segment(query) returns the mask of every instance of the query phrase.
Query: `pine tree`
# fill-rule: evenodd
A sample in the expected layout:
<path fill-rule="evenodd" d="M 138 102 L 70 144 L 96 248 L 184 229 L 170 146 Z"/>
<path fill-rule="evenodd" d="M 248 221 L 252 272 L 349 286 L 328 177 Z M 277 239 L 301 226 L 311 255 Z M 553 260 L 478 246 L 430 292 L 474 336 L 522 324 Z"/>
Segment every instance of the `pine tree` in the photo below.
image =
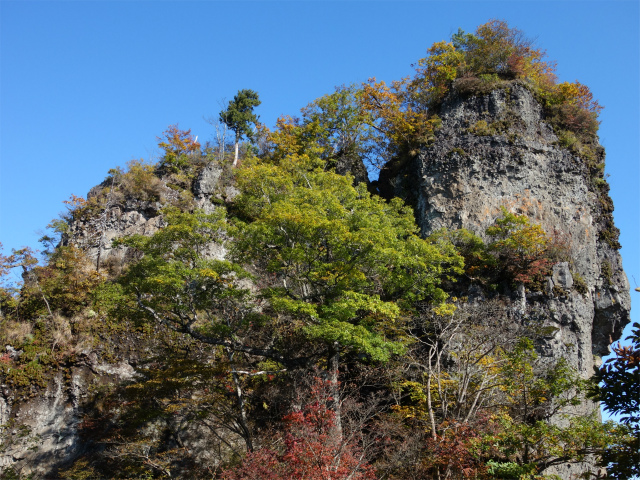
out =
<path fill-rule="evenodd" d="M 253 109 L 261 104 L 258 94 L 252 90 L 244 89 L 239 91 L 229 103 L 227 109 L 220 112 L 220 121 L 227 125 L 231 130 L 235 132 L 235 154 L 233 166 L 237 166 L 239 141 L 244 136 L 251 136 L 252 132 L 251 125 L 258 123 L 258 116 L 253 113 Z"/>

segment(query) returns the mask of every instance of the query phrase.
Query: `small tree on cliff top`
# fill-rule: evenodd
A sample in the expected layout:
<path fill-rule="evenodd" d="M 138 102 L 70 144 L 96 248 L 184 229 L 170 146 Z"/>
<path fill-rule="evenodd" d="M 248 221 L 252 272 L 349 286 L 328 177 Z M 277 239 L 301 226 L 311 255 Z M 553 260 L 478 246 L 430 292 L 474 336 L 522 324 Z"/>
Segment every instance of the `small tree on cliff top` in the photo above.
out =
<path fill-rule="evenodd" d="M 193 137 L 190 130 L 180 130 L 177 124 L 169 126 L 163 133 L 162 137 L 157 137 L 159 141 L 158 146 L 164 150 L 164 155 L 160 162 L 162 166 L 166 166 L 175 172 L 184 168 L 189 164 L 188 156 L 199 151 L 201 145 Z"/>
<path fill-rule="evenodd" d="M 233 166 L 237 166 L 239 140 L 244 136 L 251 136 L 252 132 L 251 125 L 258 123 L 258 116 L 253 113 L 253 109 L 261 104 L 257 93 L 252 90 L 244 89 L 239 91 L 229 103 L 227 109 L 220 112 L 220 121 L 227 125 L 235 134 L 235 154 Z"/>

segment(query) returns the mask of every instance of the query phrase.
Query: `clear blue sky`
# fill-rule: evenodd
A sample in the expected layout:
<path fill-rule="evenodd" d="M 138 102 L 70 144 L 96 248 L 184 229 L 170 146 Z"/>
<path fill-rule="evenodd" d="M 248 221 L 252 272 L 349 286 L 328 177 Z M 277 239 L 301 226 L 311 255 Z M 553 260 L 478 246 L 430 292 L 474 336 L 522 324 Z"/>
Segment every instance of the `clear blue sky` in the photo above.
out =
<path fill-rule="evenodd" d="M 271 127 L 280 114 L 295 114 L 306 104 L 341 84 L 364 81 L 371 76 L 388 81 L 412 74 L 411 66 L 433 42 L 447 39 L 460 27 L 469 32 L 491 18 L 504 19 L 530 36 L 558 63 L 559 80 L 577 80 L 589 86 L 604 107 L 600 138 L 607 151 L 607 166 L 617 225 L 621 230 L 622 256 L 633 289 L 639 281 L 640 212 L 639 109 L 639 1 L 507 1 L 503 2 L 421 1 L 290 1 L 286 2 L 212 1 L 0 1 L 0 239 L 6 252 L 24 245 L 37 247 L 38 232 L 65 207 L 60 203 L 72 194 L 84 196 L 92 186 L 102 181 L 109 169 L 137 158 L 151 159 L 157 151 L 156 139 L 171 123 L 190 129 L 204 141 L 214 133 L 202 117 L 217 116 L 222 98 L 230 99 L 242 87 L 259 91 L 262 103 L 258 110 L 262 121 Z M 636 305 L 640 305 L 640 293 L 632 292 Z M 638 321 L 637 306 L 632 316 Z"/>

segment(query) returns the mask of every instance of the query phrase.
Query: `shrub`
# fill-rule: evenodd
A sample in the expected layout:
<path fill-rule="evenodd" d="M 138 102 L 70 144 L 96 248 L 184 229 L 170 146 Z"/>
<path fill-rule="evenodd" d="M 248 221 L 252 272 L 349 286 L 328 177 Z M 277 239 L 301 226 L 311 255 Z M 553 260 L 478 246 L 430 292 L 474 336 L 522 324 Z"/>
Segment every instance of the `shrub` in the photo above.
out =
<path fill-rule="evenodd" d="M 337 480 L 344 479 L 363 480 L 376 478 L 374 469 L 364 461 L 362 452 L 357 444 L 357 438 L 350 437 L 344 438 L 336 434 L 335 414 L 323 401 L 307 405 L 301 410 L 290 413 L 283 418 L 284 428 L 278 435 L 282 448 L 278 450 L 263 448 L 248 454 L 237 467 L 223 472 L 222 480 Z"/>
<path fill-rule="evenodd" d="M 120 177 L 120 189 L 125 196 L 134 198 L 143 201 L 161 201 L 163 192 L 163 183 L 155 173 L 155 166 L 142 160 L 132 160 L 127 163 L 127 172 Z"/>
<path fill-rule="evenodd" d="M 573 282 L 573 286 L 575 290 L 579 293 L 584 296 L 588 293 L 588 287 L 584 279 L 579 273 L 575 272 L 573 274 L 572 272 Z"/>
<path fill-rule="evenodd" d="M 494 133 L 490 127 L 485 120 L 480 120 L 473 125 L 469 130 L 469 132 L 474 134 L 478 136 L 489 136 Z"/>
<path fill-rule="evenodd" d="M 531 284 L 548 274 L 553 263 L 549 255 L 548 247 L 550 243 L 550 239 L 540 225 L 531 223 L 527 217 L 510 213 L 502 206 L 502 217 L 497 219 L 494 225 L 486 229 L 486 234 L 494 239 L 487 245 L 487 250 L 495 257 L 495 261 L 501 271 L 508 278 L 517 283 Z"/>
<path fill-rule="evenodd" d="M 160 162 L 160 167 L 171 172 L 177 172 L 188 169 L 191 162 L 190 157 L 200 151 L 200 144 L 196 141 L 191 134 L 191 130 L 180 130 L 177 125 L 170 125 L 161 137 L 157 137 L 159 141 L 158 146 L 164 150 L 164 155 Z"/>

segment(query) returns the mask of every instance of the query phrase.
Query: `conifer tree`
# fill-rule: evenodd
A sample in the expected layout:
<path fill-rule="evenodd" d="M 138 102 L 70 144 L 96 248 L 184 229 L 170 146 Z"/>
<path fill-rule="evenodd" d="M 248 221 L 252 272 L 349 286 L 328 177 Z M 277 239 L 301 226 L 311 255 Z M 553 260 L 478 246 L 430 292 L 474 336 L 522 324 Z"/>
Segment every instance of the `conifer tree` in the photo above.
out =
<path fill-rule="evenodd" d="M 239 91 L 229 103 L 227 109 L 220 112 L 220 121 L 227 125 L 235 134 L 235 154 L 233 166 L 237 166 L 239 141 L 244 136 L 250 136 L 252 132 L 250 124 L 256 124 L 258 120 L 258 116 L 253 113 L 253 109 L 261 104 L 257 92 L 248 89 L 244 89 Z"/>

